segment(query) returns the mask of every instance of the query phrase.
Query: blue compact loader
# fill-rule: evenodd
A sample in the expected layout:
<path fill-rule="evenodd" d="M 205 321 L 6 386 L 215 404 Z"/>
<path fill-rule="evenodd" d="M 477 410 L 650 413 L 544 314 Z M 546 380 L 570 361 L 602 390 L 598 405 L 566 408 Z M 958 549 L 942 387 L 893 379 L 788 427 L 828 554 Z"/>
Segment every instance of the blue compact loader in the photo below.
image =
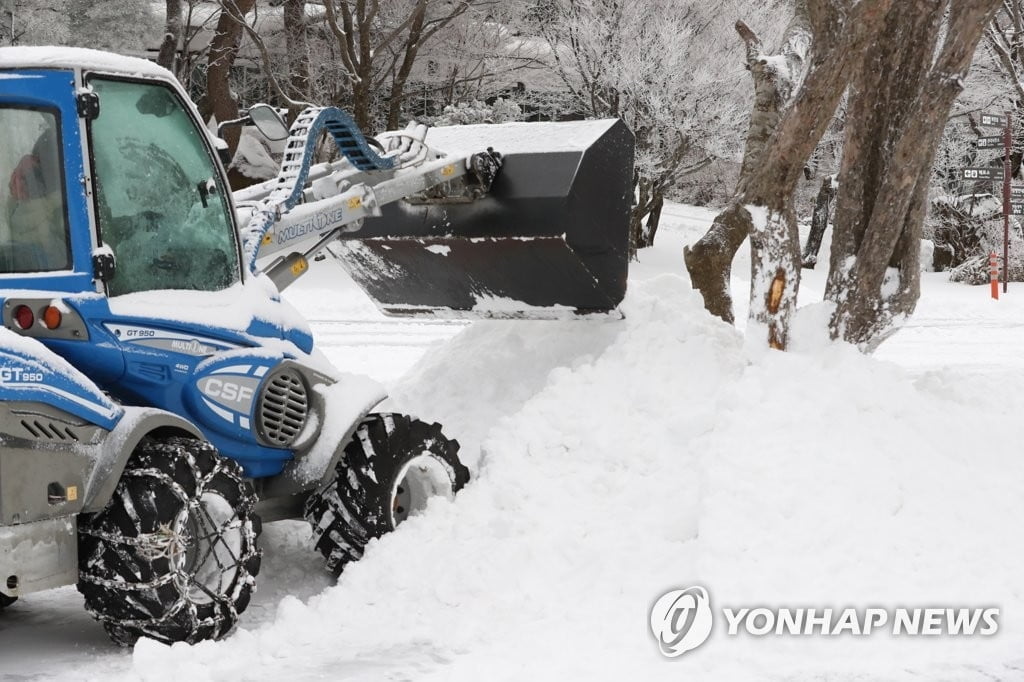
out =
<path fill-rule="evenodd" d="M 76 583 L 88 609 L 118 644 L 129 646 L 142 636 L 169 643 L 217 639 L 231 631 L 251 597 L 260 565 L 260 523 L 293 517 L 309 520 L 313 543 L 336 574 L 435 495 L 454 496 L 470 479 L 454 441 L 434 422 L 376 410 L 386 393 L 371 379 L 339 371 L 321 358 L 305 321 L 279 296 L 318 256 L 336 258 L 385 312 L 401 315 L 561 318 L 613 312 L 625 293 L 633 161 L 633 136 L 620 121 L 427 128 L 417 125 L 367 139 L 343 110 L 308 108 L 288 128 L 274 109 L 260 104 L 246 110 L 243 121 L 285 145 L 277 178 L 231 194 L 214 137 L 173 75 L 152 63 L 95 51 L 63 48 L 0 48 L 0 469 L 0 609 L 33 592 Z M 323 138 L 336 144 L 337 158 L 314 164 L 314 149 Z"/>

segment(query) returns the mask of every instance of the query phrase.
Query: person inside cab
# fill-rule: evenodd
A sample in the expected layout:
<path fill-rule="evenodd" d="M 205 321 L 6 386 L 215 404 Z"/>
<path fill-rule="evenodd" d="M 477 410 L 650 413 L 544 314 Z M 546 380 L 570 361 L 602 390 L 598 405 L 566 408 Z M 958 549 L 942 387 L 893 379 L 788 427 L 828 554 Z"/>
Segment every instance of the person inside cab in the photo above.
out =
<path fill-rule="evenodd" d="M 4 243 L 5 269 L 9 272 L 53 271 L 69 268 L 69 260 L 63 192 L 61 182 L 62 173 L 57 132 L 51 120 L 36 140 L 29 153 L 22 156 L 11 173 L 8 185 L 8 198 L 6 210 L 6 234 L 0 234 L 0 241 Z"/>

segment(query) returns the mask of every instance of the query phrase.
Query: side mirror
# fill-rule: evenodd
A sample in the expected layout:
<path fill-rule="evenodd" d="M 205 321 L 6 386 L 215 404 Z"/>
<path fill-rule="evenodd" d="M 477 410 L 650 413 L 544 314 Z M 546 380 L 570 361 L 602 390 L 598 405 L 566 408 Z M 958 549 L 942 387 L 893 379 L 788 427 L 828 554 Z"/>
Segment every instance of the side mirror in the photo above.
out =
<path fill-rule="evenodd" d="M 229 153 L 229 148 L 227 143 L 222 137 L 214 137 L 214 145 L 219 159 L 226 169 L 230 164 L 232 159 Z"/>
<path fill-rule="evenodd" d="M 266 104 L 256 104 L 249 108 L 248 113 L 249 118 L 259 131 L 267 138 L 271 140 L 276 141 L 287 139 L 290 134 L 288 127 L 278 112 L 272 107 Z"/>

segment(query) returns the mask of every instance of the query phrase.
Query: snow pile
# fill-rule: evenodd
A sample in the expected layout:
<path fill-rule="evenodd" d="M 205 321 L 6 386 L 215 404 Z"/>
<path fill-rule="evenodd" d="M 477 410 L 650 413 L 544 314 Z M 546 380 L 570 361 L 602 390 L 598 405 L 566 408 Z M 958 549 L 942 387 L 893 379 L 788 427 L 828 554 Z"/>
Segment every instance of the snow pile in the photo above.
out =
<path fill-rule="evenodd" d="M 378 543 L 333 586 L 307 603 L 286 596 L 273 623 L 256 631 L 241 630 L 228 641 L 170 648 L 144 641 L 134 649 L 132 676 L 149 680 L 304 679 L 320 676 L 360 680 L 683 679 L 849 679 L 853 677 L 984 679 L 982 671 L 1011 678 L 1024 667 L 1024 599 L 1019 576 L 1024 550 L 1018 521 L 1024 517 L 1024 458 L 1015 453 L 1024 433 L 1019 415 L 1024 398 L 994 397 L 982 383 L 955 384 L 943 373 L 916 378 L 846 347 L 807 343 L 789 355 L 746 348 L 735 330 L 707 316 L 684 279 L 663 275 L 632 287 L 621 323 L 496 323 L 475 325 L 426 358 L 396 400 L 442 422 L 460 439 L 477 478 L 453 503 L 441 500 Z M 646 626 L 649 606 L 670 587 L 707 586 L 714 608 L 769 606 L 811 607 L 998 606 L 1002 611 L 998 637 L 946 638 L 729 636 L 719 616 L 709 642 L 673 662 L 662 660 Z"/>
<path fill-rule="evenodd" d="M 445 430 L 460 442 L 462 460 L 473 469 L 477 463 L 482 442 L 500 417 L 516 413 L 547 385 L 553 368 L 576 368 L 590 363 L 623 331 L 621 322 L 597 318 L 563 323 L 548 321 L 480 321 L 473 324 L 449 341 L 427 353 L 399 385 L 391 390 L 392 407 L 430 421 L 438 421 L 445 425 Z M 570 408 L 575 411 L 583 407 L 577 405 Z"/>

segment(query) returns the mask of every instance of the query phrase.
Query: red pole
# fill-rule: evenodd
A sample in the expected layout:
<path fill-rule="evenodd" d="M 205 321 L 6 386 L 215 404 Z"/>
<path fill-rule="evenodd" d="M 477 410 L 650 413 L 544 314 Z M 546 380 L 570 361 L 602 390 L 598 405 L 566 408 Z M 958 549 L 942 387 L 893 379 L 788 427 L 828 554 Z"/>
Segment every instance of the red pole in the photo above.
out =
<path fill-rule="evenodd" d="M 1011 113 L 1008 109 L 1005 113 L 1005 126 L 1003 138 L 1004 146 L 1004 157 L 1003 168 L 1004 172 L 1003 195 L 1004 238 L 1003 249 L 1003 292 L 1007 293 L 1008 283 L 1009 262 L 1008 255 L 1010 200 L 1010 159 L 1012 146 L 1011 129 Z"/>
<path fill-rule="evenodd" d="M 999 285 L 998 281 L 999 275 L 998 257 L 996 252 L 990 252 L 990 273 L 991 293 L 992 299 L 999 300 Z"/>

